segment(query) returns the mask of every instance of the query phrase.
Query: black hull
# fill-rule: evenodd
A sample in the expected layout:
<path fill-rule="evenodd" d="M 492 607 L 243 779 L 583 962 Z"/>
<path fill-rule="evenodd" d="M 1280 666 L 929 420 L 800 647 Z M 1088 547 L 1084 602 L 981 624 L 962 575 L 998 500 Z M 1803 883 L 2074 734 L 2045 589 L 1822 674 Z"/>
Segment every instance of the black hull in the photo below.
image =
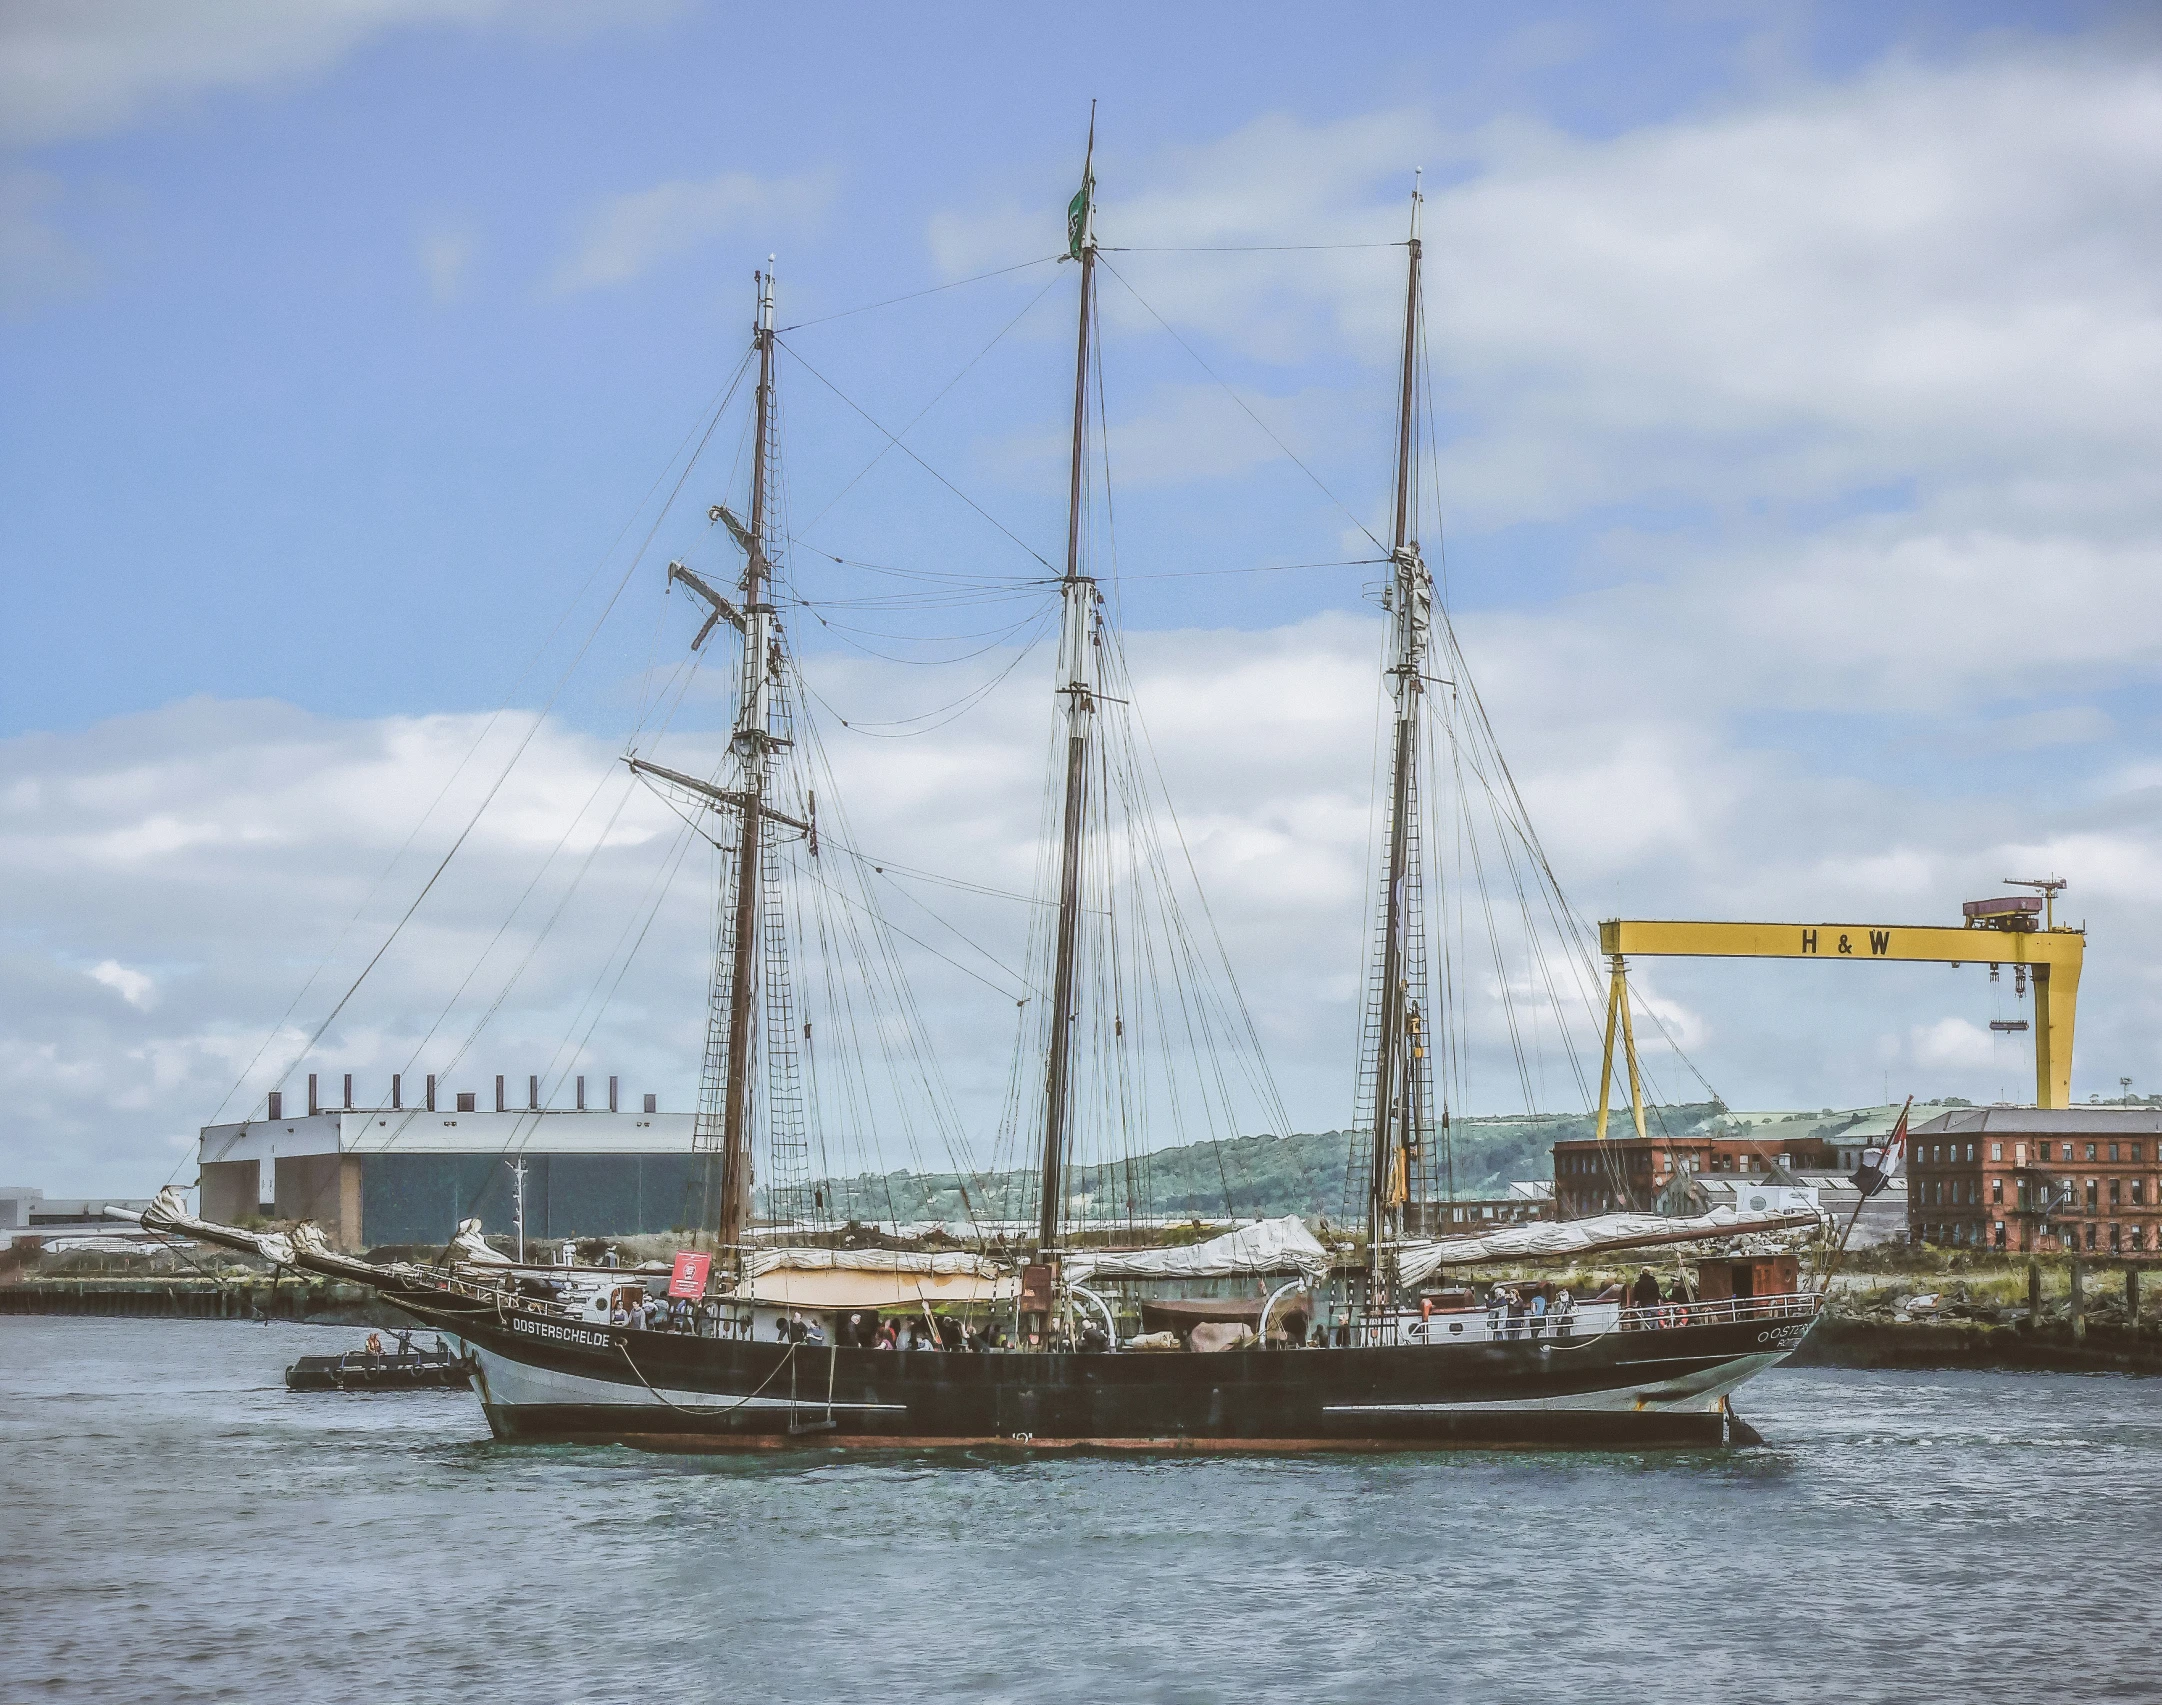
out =
<path fill-rule="evenodd" d="M 386 1293 L 386 1300 L 467 1346 L 491 1430 L 502 1440 L 613 1442 L 679 1450 L 766 1450 L 813 1447 L 1230 1452 L 1382 1451 L 1449 1447 L 1713 1445 L 1738 1441 L 1726 1394 L 1796 1349 L 1812 1323 L 1806 1314 L 1543 1341 L 1327 1350 L 1083 1354 L 878 1351 L 711 1339 L 578 1324 L 446 1293 Z"/>

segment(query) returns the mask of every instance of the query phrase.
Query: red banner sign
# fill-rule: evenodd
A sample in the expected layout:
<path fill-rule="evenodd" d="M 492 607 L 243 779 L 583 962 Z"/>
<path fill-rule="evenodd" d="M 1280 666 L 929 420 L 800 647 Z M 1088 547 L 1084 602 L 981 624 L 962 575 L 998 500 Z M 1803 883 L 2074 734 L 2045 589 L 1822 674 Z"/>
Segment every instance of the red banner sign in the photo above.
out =
<path fill-rule="evenodd" d="M 708 1254 L 684 1252 L 675 1256 L 667 1294 L 672 1298 L 699 1298 L 705 1294 L 712 1257 Z"/>

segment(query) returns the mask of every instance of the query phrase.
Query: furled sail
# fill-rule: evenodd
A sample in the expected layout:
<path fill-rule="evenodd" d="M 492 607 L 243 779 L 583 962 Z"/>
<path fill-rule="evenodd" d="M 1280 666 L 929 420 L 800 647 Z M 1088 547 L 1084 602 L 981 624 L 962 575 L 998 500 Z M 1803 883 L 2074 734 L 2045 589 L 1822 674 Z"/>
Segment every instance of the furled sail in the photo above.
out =
<path fill-rule="evenodd" d="M 1073 1282 L 1086 1283 L 1092 1278 L 1145 1279 L 1213 1278 L 1297 1273 L 1314 1285 L 1327 1277 L 1330 1255 L 1296 1215 L 1260 1221 L 1192 1246 L 1109 1252 L 1078 1251 L 1066 1257 L 1065 1273 Z"/>
<path fill-rule="evenodd" d="M 1619 1211 L 1565 1222 L 1520 1224 L 1482 1236 L 1443 1239 L 1406 1246 L 1398 1251 L 1398 1276 L 1404 1284 L 1417 1284 L 1441 1267 L 1504 1260 L 1538 1260 L 1566 1258 L 1602 1251 L 1764 1232 L 1815 1230 L 1821 1217 L 1814 1209 L 1745 1214 L 1732 1207 L 1721 1207 L 1701 1216 L 1677 1217 Z"/>

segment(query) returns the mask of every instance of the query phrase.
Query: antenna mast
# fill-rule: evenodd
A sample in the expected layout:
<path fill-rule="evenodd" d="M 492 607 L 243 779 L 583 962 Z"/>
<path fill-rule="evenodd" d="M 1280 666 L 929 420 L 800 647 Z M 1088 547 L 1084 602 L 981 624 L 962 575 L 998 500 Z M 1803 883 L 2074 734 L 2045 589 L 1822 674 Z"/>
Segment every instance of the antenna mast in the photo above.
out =
<path fill-rule="evenodd" d="M 1069 255 L 1081 268 L 1069 499 L 1069 523 L 1055 692 L 1067 734 L 1067 759 L 1063 808 L 1059 898 L 1039 1205 L 1038 1251 L 1048 1251 L 1057 1242 L 1063 1199 L 1063 1168 L 1068 1135 L 1075 971 L 1088 753 L 1094 718 L 1094 580 L 1081 572 L 1081 537 L 1084 497 L 1088 375 L 1096 250 L 1093 228 L 1093 148 L 1094 106 L 1093 102 L 1082 186 L 1069 208 Z"/>

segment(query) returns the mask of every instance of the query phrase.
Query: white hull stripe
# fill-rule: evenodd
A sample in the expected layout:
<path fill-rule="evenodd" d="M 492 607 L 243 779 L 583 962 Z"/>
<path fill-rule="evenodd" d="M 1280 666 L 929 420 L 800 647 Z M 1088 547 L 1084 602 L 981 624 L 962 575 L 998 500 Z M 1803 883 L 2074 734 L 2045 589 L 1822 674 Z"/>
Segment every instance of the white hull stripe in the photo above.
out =
<path fill-rule="evenodd" d="M 1627 1387 L 1549 1397 L 1451 1402 L 1447 1401 L 1385 1404 L 1331 1405 L 1324 1412 L 1331 1414 L 1425 1414 L 1551 1410 L 1572 1411 L 1708 1412 L 1716 1409 L 1721 1399 L 1747 1380 L 1785 1358 L 1783 1353 L 1744 1356 L 1697 1375 L 1649 1386 Z"/>

